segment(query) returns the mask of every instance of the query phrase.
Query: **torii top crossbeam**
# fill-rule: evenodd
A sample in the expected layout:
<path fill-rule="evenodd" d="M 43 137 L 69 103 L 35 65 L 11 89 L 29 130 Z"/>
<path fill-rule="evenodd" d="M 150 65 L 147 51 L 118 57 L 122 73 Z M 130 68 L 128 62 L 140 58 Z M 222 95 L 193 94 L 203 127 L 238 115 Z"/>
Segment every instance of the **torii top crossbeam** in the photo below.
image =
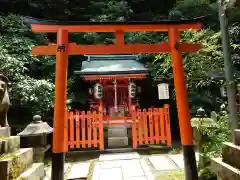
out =
<path fill-rule="evenodd" d="M 32 31 L 37 32 L 57 32 L 59 28 L 63 28 L 64 29 L 69 31 L 67 32 L 115 32 L 119 30 L 121 30 L 125 32 L 147 32 L 160 31 L 158 32 L 168 31 L 169 28 L 176 28 L 180 31 L 191 29 L 199 30 L 201 28 L 201 24 L 197 22 L 201 21 L 204 17 L 194 18 L 196 19 L 176 20 L 172 20 L 156 21 L 150 22 L 152 21 L 141 21 L 119 22 L 92 22 L 72 21 L 62 22 L 50 20 L 46 20 L 38 19 L 30 17 L 23 17 L 23 21 L 27 23 L 32 25 Z"/>
<path fill-rule="evenodd" d="M 178 31 L 182 31 L 190 29 L 197 30 L 201 28 L 201 23 L 195 23 L 196 19 L 191 20 L 179 21 L 171 21 L 149 22 L 114 22 L 98 23 L 100 22 L 87 23 L 79 22 L 63 23 L 48 21 L 40 22 L 42 21 L 36 21 L 40 24 L 32 24 L 32 32 L 45 32 L 52 33 L 56 32 L 60 29 L 67 31 L 68 33 L 77 32 L 111 32 L 115 33 L 116 39 L 115 45 L 111 44 L 106 46 L 107 45 L 78 45 L 75 43 L 68 43 L 68 55 L 90 54 L 127 54 L 150 53 L 163 53 L 170 52 L 170 47 L 167 42 L 163 42 L 159 44 L 126 44 L 124 38 L 124 32 L 166 32 L 170 29 L 175 29 Z M 32 52 L 33 55 L 56 55 L 56 44 L 50 44 L 47 46 L 37 46 L 33 47 Z M 180 43 L 179 41 L 178 47 L 181 52 L 195 52 L 200 49 L 200 45 L 196 44 Z M 75 24 L 80 23 L 77 25 Z"/>
<path fill-rule="evenodd" d="M 61 28 L 66 30 L 69 32 L 115 32 L 120 30 L 126 32 L 159 32 L 168 31 L 169 28 L 176 28 L 180 31 L 191 29 L 199 30 L 202 26 L 198 23 L 180 24 L 145 24 L 147 23 L 141 24 L 126 24 L 121 23 L 117 24 L 104 24 L 106 25 L 93 24 L 85 25 L 87 24 L 79 25 L 43 25 L 33 24 L 31 29 L 35 32 L 56 32 Z"/>

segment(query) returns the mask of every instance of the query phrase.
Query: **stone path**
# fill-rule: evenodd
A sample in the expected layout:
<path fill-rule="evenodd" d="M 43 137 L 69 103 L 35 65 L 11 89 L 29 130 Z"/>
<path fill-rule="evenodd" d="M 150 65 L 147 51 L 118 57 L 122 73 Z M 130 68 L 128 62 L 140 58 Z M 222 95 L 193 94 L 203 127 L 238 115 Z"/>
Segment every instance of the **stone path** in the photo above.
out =
<path fill-rule="evenodd" d="M 115 154 L 100 155 L 98 161 L 94 162 L 94 166 L 92 176 L 92 180 L 151 180 L 155 179 L 154 178 L 153 172 L 165 172 L 177 170 L 182 170 L 184 167 L 183 158 L 183 154 L 177 154 L 171 155 L 169 154 L 153 155 L 141 157 L 138 153 L 118 153 Z M 67 176 L 67 180 L 86 178 L 88 175 L 90 164 L 89 162 L 77 162 L 73 164 L 67 162 L 65 166 L 65 171 Z M 46 173 L 47 177 L 50 177 L 51 172 L 51 168 L 47 168 Z M 198 162 L 198 155 L 195 156 Z"/>
<path fill-rule="evenodd" d="M 143 163 L 142 159 L 138 153 L 121 153 L 123 154 L 101 155 L 99 158 L 99 162 L 96 162 L 95 165 L 92 180 L 113 180 L 111 179 L 118 180 L 151 180 L 150 173 L 149 171 Z"/>
<path fill-rule="evenodd" d="M 88 176 L 89 168 L 90 167 L 90 163 L 83 163 L 79 162 L 81 163 L 77 163 L 73 165 L 72 166 L 68 175 L 67 179 L 70 179 L 68 180 L 73 179 L 84 178 Z"/>
<path fill-rule="evenodd" d="M 176 170 L 180 170 L 184 169 L 184 165 L 183 156 L 182 154 L 173 154 L 171 155 L 167 154 L 163 155 L 165 154 L 161 155 L 152 155 L 148 157 L 149 160 L 152 165 L 155 169 L 157 171 L 167 171 Z M 196 161 L 200 160 L 199 159 L 199 157 L 197 153 L 196 154 Z"/>

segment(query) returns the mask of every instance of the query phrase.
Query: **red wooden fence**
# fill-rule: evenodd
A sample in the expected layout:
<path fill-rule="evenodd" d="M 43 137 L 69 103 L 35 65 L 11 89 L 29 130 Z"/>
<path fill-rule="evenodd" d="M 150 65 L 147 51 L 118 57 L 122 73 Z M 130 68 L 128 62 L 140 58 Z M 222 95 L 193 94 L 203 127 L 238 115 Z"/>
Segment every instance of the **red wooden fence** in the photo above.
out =
<path fill-rule="evenodd" d="M 132 132 L 133 148 L 137 148 L 138 145 L 149 144 L 166 144 L 170 147 L 172 146 L 171 137 L 170 125 L 169 114 L 169 106 L 165 104 L 163 108 L 154 108 L 140 110 L 140 109 L 132 111 L 132 123 Z M 81 112 L 68 112 L 68 145 L 70 149 L 79 148 L 85 148 L 98 147 L 102 150 L 104 150 L 104 140 L 103 125 L 109 125 L 108 120 L 104 120 L 102 112 L 87 112 L 83 111 Z M 119 125 L 119 123 L 112 123 L 112 125 Z M 122 122 L 121 124 L 125 125 L 128 122 Z"/>
<path fill-rule="evenodd" d="M 96 147 L 94 148 L 100 147 L 100 150 L 104 150 L 104 146 L 103 125 L 103 118 L 102 113 L 90 112 L 89 110 L 86 114 L 83 110 L 82 112 L 69 112 L 68 115 L 68 125 L 69 129 L 68 133 L 68 144 L 70 148 L 70 149 L 77 148 L 87 148 Z"/>
<path fill-rule="evenodd" d="M 142 112 L 140 108 L 136 111 L 132 110 L 132 132 L 133 148 L 137 148 L 137 145 L 150 144 L 167 144 L 168 148 L 172 146 L 171 135 L 170 125 L 169 112 L 169 105 L 164 105 L 164 107 L 162 108 L 149 108 L 148 111 L 145 109 L 142 110 Z"/>

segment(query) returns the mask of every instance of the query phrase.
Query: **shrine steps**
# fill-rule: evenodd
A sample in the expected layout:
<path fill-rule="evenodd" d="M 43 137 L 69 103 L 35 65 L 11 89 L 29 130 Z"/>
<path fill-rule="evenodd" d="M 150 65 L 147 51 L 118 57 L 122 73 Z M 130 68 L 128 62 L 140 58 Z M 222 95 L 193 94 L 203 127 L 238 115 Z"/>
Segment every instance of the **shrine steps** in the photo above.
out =
<path fill-rule="evenodd" d="M 9 127 L 0 127 L 0 137 L 9 137 L 11 132 L 11 128 Z"/>
<path fill-rule="evenodd" d="M 125 127 L 111 127 L 113 128 L 108 128 L 108 137 L 126 137 L 127 135 L 127 128 Z"/>
<path fill-rule="evenodd" d="M 240 130 L 235 130 L 234 134 L 235 138 L 235 142 L 233 143 L 228 142 L 224 142 L 222 148 L 222 158 L 213 158 L 212 161 L 212 167 L 213 171 L 217 174 L 219 180 L 230 180 L 228 179 L 235 180 L 240 180 L 240 136 Z"/>
<path fill-rule="evenodd" d="M 8 137 L 0 137 L 0 156 L 1 154 L 12 153 L 20 149 L 20 137 L 18 136 L 10 136 Z"/>
<path fill-rule="evenodd" d="M 24 172 L 16 179 L 19 180 L 23 180 L 21 179 L 28 180 L 40 180 L 45 176 L 44 165 L 43 163 L 35 163 L 33 164 Z"/>
<path fill-rule="evenodd" d="M 28 180 L 41 180 L 44 176 L 44 164 L 42 163 L 34 163 L 33 153 L 33 149 L 31 148 L 20 148 L 20 136 L 10 136 L 6 137 L 1 134 L 0 139 L 0 179 L 3 180 L 14 180 L 12 179 L 19 180 L 25 179 Z"/>
<path fill-rule="evenodd" d="M 111 148 L 115 148 L 124 147 L 128 146 L 128 138 L 127 127 L 125 126 L 111 126 L 113 127 L 109 127 L 108 130 L 107 138 L 108 140 L 108 147 Z"/>

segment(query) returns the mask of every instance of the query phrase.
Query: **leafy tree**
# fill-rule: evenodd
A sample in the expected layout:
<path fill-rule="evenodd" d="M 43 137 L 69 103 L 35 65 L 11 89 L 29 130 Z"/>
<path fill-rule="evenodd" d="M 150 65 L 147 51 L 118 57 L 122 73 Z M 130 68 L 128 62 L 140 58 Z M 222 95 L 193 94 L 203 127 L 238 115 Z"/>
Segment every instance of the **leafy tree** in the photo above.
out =
<path fill-rule="evenodd" d="M 209 29 L 205 29 L 198 32 L 194 31 L 187 31 L 182 34 L 182 41 L 202 43 L 202 48 L 199 52 L 195 53 L 184 53 L 183 58 L 184 66 L 186 75 L 187 85 L 189 92 L 190 99 L 190 103 L 196 105 L 204 104 L 209 107 L 218 101 L 217 95 L 212 92 L 216 93 L 216 88 L 219 92 L 219 86 L 221 82 L 208 75 L 209 71 L 223 68 L 223 61 L 222 57 L 223 55 L 221 49 L 220 33 L 217 33 Z M 172 62 L 170 54 L 160 54 L 155 57 L 155 61 L 153 63 L 153 69 L 152 73 L 155 79 L 173 79 L 172 68 Z M 216 94 L 219 95 L 219 93 Z"/>
<path fill-rule="evenodd" d="M 210 28 L 217 27 L 218 29 L 219 25 L 218 16 L 218 7 L 216 3 L 216 0 L 180 0 L 176 5 L 174 8 L 169 11 L 169 19 L 173 19 L 177 20 L 182 19 L 189 19 L 199 17 L 208 16 L 203 21 L 206 27 L 212 27 Z"/>
<path fill-rule="evenodd" d="M 34 34 L 30 32 L 29 28 L 21 23 L 21 19 L 17 16 L 13 15 L 4 16 L 0 15 L 1 32 L 0 39 L 0 72 L 4 74 L 8 77 L 10 81 L 9 88 L 10 94 L 10 98 L 12 105 L 12 110 L 19 108 L 26 110 L 26 114 L 31 115 L 37 113 L 43 114 L 49 111 L 52 106 L 53 108 L 53 92 L 54 86 L 53 82 L 54 74 L 54 64 L 55 60 L 54 58 L 45 56 L 41 57 L 35 57 L 31 55 L 31 47 L 34 45 L 39 44 L 40 40 L 46 39 L 45 34 Z"/>

